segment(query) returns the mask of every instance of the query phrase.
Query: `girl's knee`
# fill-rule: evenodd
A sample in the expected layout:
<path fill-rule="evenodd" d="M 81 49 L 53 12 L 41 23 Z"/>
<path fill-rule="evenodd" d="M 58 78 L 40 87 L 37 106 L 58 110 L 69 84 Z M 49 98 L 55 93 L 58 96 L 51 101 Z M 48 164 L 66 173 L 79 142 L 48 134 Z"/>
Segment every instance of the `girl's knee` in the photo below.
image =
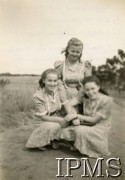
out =
<path fill-rule="evenodd" d="M 85 134 L 90 131 L 90 128 L 86 126 L 77 126 L 77 128 L 76 126 L 74 130 L 76 134 L 82 134 L 80 135 Z"/>

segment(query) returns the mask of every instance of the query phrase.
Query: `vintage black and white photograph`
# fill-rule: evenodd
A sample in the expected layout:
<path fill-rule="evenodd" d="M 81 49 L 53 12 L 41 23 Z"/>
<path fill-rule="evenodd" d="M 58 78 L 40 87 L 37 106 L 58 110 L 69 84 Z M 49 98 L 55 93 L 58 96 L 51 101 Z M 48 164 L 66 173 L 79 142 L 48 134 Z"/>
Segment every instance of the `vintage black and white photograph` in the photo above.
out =
<path fill-rule="evenodd" d="M 57 180 L 70 179 L 74 180 L 109 179 L 124 180 L 125 178 L 125 116 L 125 12 L 125 0 L 38 0 L 0 0 L 0 180 Z"/>

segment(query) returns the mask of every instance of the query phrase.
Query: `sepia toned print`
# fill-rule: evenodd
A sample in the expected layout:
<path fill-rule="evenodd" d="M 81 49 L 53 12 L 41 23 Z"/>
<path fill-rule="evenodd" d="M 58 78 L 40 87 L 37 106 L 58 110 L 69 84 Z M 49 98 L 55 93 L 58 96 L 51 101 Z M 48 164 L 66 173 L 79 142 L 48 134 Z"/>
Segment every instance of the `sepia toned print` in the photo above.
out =
<path fill-rule="evenodd" d="M 0 0 L 0 180 L 44 180 L 69 179 L 78 180 L 84 178 L 85 180 L 96 179 L 113 179 L 124 180 L 125 160 L 124 146 L 125 128 L 125 39 L 124 41 L 125 33 L 125 0 L 92 0 L 74 0 L 70 1 L 66 0 L 40 0 L 36 1 L 32 0 Z M 54 86 L 59 90 L 57 99 L 54 94 L 53 83 L 44 79 L 48 89 L 53 92 L 49 97 L 49 104 L 51 104 L 50 112 L 48 111 L 44 94 L 41 101 L 41 93 L 37 97 L 37 104 L 44 108 L 37 112 L 33 94 L 40 93 L 45 90 L 39 88 L 39 81 L 43 72 L 51 68 L 55 68 L 59 75 L 58 83 Z M 85 78 L 91 75 L 98 78 L 101 84 L 94 89 L 89 86 L 84 91 L 83 86 Z M 39 131 L 34 138 L 35 147 L 29 145 L 29 139 L 34 131 L 36 132 Z M 96 102 L 99 101 L 97 94 L 97 89 L 102 92 L 98 108 L 96 108 Z M 52 117 L 56 117 L 59 120 L 54 127 L 54 122 L 49 122 Z M 35 139 L 36 136 L 39 136 L 38 145 Z M 105 104 L 109 98 L 112 103 Z M 91 120 L 97 120 L 95 125 Z M 92 113 L 95 108 L 98 112 Z M 49 115 L 51 118 L 45 122 Z M 80 42 L 80 47 L 75 45 Z M 105 123 L 106 127 L 100 126 Z M 51 133 L 54 128 L 54 135 Z M 71 44 L 75 40 L 76 44 Z M 110 118 L 110 123 L 106 120 Z M 86 75 L 86 71 L 90 73 Z M 74 109 L 73 103 L 76 105 Z M 96 124 L 99 120 L 99 125 Z"/>

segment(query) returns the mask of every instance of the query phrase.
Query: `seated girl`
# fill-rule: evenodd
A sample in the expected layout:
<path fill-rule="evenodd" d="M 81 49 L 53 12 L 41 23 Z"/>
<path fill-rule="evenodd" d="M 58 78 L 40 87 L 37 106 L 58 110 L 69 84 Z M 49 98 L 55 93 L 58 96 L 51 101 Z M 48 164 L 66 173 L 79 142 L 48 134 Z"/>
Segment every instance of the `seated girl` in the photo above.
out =
<path fill-rule="evenodd" d="M 77 117 L 76 116 L 75 114 L 68 115 L 64 117 L 61 113 L 62 106 L 64 106 L 66 109 L 66 105 L 64 101 L 63 104 L 60 95 L 60 90 L 58 87 L 58 74 L 56 70 L 54 69 L 49 69 L 45 71 L 44 71 L 41 78 L 39 82 L 40 87 L 36 92 L 34 95 L 34 101 L 36 110 L 36 114 L 35 114 L 38 125 L 38 127 L 34 130 L 29 138 L 28 143 L 27 141 L 26 147 L 31 148 L 40 148 L 41 150 L 45 150 L 46 148 L 44 147 L 52 142 L 53 147 L 56 148 L 57 148 L 58 145 L 52 140 L 57 139 L 58 139 L 57 135 L 59 130 L 60 130 L 64 127 L 67 126 L 68 122 L 69 121 Z"/>
<path fill-rule="evenodd" d="M 70 102 L 70 105 L 73 107 L 79 104 L 82 104 L 83 112 L 82 114 L 77 114 L 77 119 L 72 121 L 74 125 L 64 128 L 60 135 L 60 139 L 65 139 L 69 141 L 74 141 L 74 147 L 78 150 L 79 150 L 81 154 L 85 154 L 89 156 L 90 157 L 96 157 L 106 156 L 110 154 L 109 150 L 108 149 L 108 134 L 111 127 L 111 123 L 110 118 L 111 120 L 111 114 L 112 98 L 100 92 L 100 84 L 99 80 L 95 77 L 93 76 L 89 76 L 91 77 L 86 77 L 83 82 L 83 92 L 80 92 L 77 97 L 73 98 Z M 84 94 L 86 94 L 88 98 L 85 98 Z"/>

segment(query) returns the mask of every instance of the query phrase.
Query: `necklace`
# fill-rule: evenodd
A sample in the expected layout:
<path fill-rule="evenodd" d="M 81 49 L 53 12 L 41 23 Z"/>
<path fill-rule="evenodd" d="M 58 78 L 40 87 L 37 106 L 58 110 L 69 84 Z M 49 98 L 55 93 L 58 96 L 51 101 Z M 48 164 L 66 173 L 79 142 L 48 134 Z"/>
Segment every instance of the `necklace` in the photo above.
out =
<path fill-rule="evenodd" d="M 77 61 L 74 65 L 70 66 L 72 65 L 68 62 L 70 61 L 67 61 L 67 65 L 69 70 L 74 71 L 75 71 L 76 68 L 78 64 L 78 63 Z"/>
<path fill-rule="evenodd" d="M 59 109 L 61 109 L 61 105 L 58 95 L 57 97 L 55 90 L 53 93 L 53 99 L 52 96 L 48 94 L 45 90 L 44 88 L 44 90 L 45 98 L 47 106 L 48 114 L 49 116 L 51 112 L 51 108 L 52 108 L 50 104 L 50 101 L 55 104 L 55 103 L 59 103 L 58 104 Z"/>
<path fill-rule="evenodd" d="M 92 103 L 92 99 L 91 101 L 89 98 L 88 103 L 92 111 L 91 115 L 92 113 L 92 115 L 96 112 L 99 102 L 100 96 L 98 96 L 96 100 L 93 101 L 93 103 Z M 84 106 L 84 114 L 86 114 L 86 105 L 87 101 L 85 101 Z"/>
<path fill-rule="evenodd" d="M 54 93 L 51 95 L 46 92 L 46 94 L 50 100 L 51 102 L 55 103 L 56 101 L 55 93 Z"/>
<path fill-rule="evenodd" d="M 69 70 L 75 71 L 75 70 L 79 63 L 77 62 L 74 66 L 72 70 L 71 67 L 69 63 L 70 62 L 65 60 L 64 62 L 62 71 L 63 79 L 64 84 L 65 88 L 69 88 L 68 87 L 65 82 L 66 76 L 66 65 L 67 65 Z M 81 69 L 80 70 L 77 74 L 78 79 L 80 87 L 81 86 L 82 88 L 82 85 L 80 79 L 80 77 L 81 73 L 83 77 L 83 75 L 82 71 L 84 70 L 84 63 L 81 63 L 83 64 L 79 64 L 81 65 Z"/>
<path fill-rule="evenodd" d="M 94 108 L 95 108 L 97 104 L 97 100 L 91 101 L 89 98 L 89 105 L 92 110 L 94 110 Z"/>

